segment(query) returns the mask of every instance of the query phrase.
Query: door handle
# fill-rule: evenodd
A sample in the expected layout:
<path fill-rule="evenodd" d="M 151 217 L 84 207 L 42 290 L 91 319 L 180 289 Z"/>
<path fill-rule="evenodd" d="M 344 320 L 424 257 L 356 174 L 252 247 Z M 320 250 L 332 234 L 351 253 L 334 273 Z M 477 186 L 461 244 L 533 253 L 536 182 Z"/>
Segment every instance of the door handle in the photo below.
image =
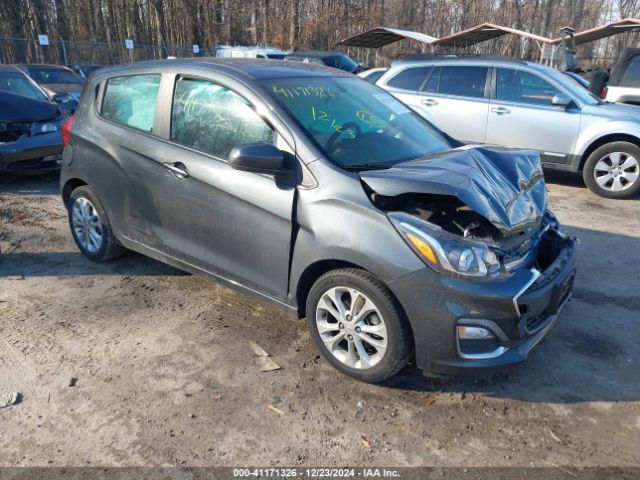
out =
<path fill-rule="evenodd" d="M 511 113 L 512 112 L 508 109 L 504 107 L 493 107 L 491 110 L 492 112 L 497 114 L 500 115 L 506 115 Z"/>
<path fill-rule="evenodd" d="M 189 177 L 188 171 L 185 165 L 181 162 L 176 162 L 172 163 L 168 162 L 161 164 L 176 176 L 176 178 L 180 179 L 184 178 Z"/>
<path fill-rule="evenodd" d="M 422 105 L 427 106 L 434 106 L 438 104 L 438 103 L 436 100 L 432 99 L 425 99 L 421 101 Z"/>

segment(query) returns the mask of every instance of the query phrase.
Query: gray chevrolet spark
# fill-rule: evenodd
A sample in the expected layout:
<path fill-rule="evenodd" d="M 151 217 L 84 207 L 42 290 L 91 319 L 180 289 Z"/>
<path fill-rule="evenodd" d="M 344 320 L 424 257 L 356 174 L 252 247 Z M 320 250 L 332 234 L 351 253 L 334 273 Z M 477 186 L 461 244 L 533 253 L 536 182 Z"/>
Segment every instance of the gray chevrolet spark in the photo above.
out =
<path fill-rule="evenodd" d="M 388 93 L 364 80 L 338 70 L 301 64 L 239 59 L 149 61 L 101 70 L 86 84 L 76 115 L 63 126 L 64 152 L 60 186 L 73 236 L 80 250 L 93 261 L 107 261 L 129 249 L 236 288 L 308 322 L 313 342 L 334 368 L 363 381 L 378 382 L 391 377 L 411 361 L 426 374 L 436 376 L 483 372 L 522 362 L 552 326 L 571 293 L 575 274 L 574 243 L 547 208 L 545 186 L 538 153 L 494 148 L 469 148 L 444 134 Z"/>

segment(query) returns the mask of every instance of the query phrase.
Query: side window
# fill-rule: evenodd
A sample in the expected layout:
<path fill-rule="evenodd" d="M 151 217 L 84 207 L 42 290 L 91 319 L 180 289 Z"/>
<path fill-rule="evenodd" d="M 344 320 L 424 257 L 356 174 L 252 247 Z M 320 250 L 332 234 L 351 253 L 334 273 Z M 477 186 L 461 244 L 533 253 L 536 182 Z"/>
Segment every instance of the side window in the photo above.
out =
<path fill-rule="evenodd" d="M 273 142 L 273 131 L 253 109 L 249 103 L 239 95 L 225 87 L 206 80 L 181 77 L 176 81 L 171 118 L 171 141 L 226 159 L 233 147 L 243 143 Z"/>
<path fill-rule="evenodd" d="M 441 68 L 436 66 L 424 86 L 422 90 L 425 92 L 429 92 L 434 93 L 438 92 L 438 88 L 440 77 L 440 72 Z"/>
<path fill-rule="evenodd" d="M 135 75 L 110 78 L 106 84 L 101 111 L 101 115 L 105 118 L 124 125 L 147 132 L 152 131 L 157 99 L 161 77 L 158 73 L 149 75 Z"/>
<path fill-rule="evenodd" d="M 498 68 L 496 80 L 496 98 L 499 100 L 540 105 L 552 105 L 552 100 L 554 96 L 561 92 L 545 80 L 533 74 L 520 70 L 504 68 Z"/>
<path fill-rule="evenodd" d="M 460 66 L 443 66 L 441 69 L 438 92 L 444 94 L 468 97 L 477 98 L 483 98 L 484 96 L 488 67 Z"/>
<path fill-rule="evenodd" d="M 627 69 L 623 75 L 620 81 L 620 86 L 629 87 L 640 87 L 640 56 L 635 56 L 629 64 Z"/>
<path fill-rule="evenodd" d="M 387 82 L 387 85 L 396 88 L 415 91 L 419 91 L 423 84 L 432 67 L 415 67 L 411 68 L 407 68 L 399 73 Z"/>

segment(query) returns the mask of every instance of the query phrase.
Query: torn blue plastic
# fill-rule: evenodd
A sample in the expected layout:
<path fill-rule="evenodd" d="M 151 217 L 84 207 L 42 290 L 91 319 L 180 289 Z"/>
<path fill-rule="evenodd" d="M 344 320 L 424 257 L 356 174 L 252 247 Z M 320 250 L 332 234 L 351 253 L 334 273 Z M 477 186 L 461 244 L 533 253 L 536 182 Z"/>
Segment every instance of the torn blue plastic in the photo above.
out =
<path fill-rule="evenodd" d="M 410 193 L 454 196 L 476 212 L 483 216 L 505 234 L 523 230 L 541 221 L 547 205 L 544 179 L 539 155 L 531 151 L 494 148 L 476 148 L 462 147 L 444 153 L 417 160 L 402 163 L 385 170 L 361 171 L 360 175 L 363 181 L 376 193 L 386 196 L 393 196 Z"/>

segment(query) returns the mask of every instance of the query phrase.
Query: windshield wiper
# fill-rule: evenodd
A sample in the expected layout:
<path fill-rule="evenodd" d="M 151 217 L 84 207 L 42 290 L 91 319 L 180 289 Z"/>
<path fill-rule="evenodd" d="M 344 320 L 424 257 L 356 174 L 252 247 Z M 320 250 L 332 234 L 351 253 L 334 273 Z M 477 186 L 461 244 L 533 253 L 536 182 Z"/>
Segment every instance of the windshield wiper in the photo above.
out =
<path fill-rule="evenodd" d="M 388 165 L 382 164 L 359 164 L 357 165 L 341 165 L 341 168 L 351 171 L 376 170 L 388 169 L 392 166 Z"/>

